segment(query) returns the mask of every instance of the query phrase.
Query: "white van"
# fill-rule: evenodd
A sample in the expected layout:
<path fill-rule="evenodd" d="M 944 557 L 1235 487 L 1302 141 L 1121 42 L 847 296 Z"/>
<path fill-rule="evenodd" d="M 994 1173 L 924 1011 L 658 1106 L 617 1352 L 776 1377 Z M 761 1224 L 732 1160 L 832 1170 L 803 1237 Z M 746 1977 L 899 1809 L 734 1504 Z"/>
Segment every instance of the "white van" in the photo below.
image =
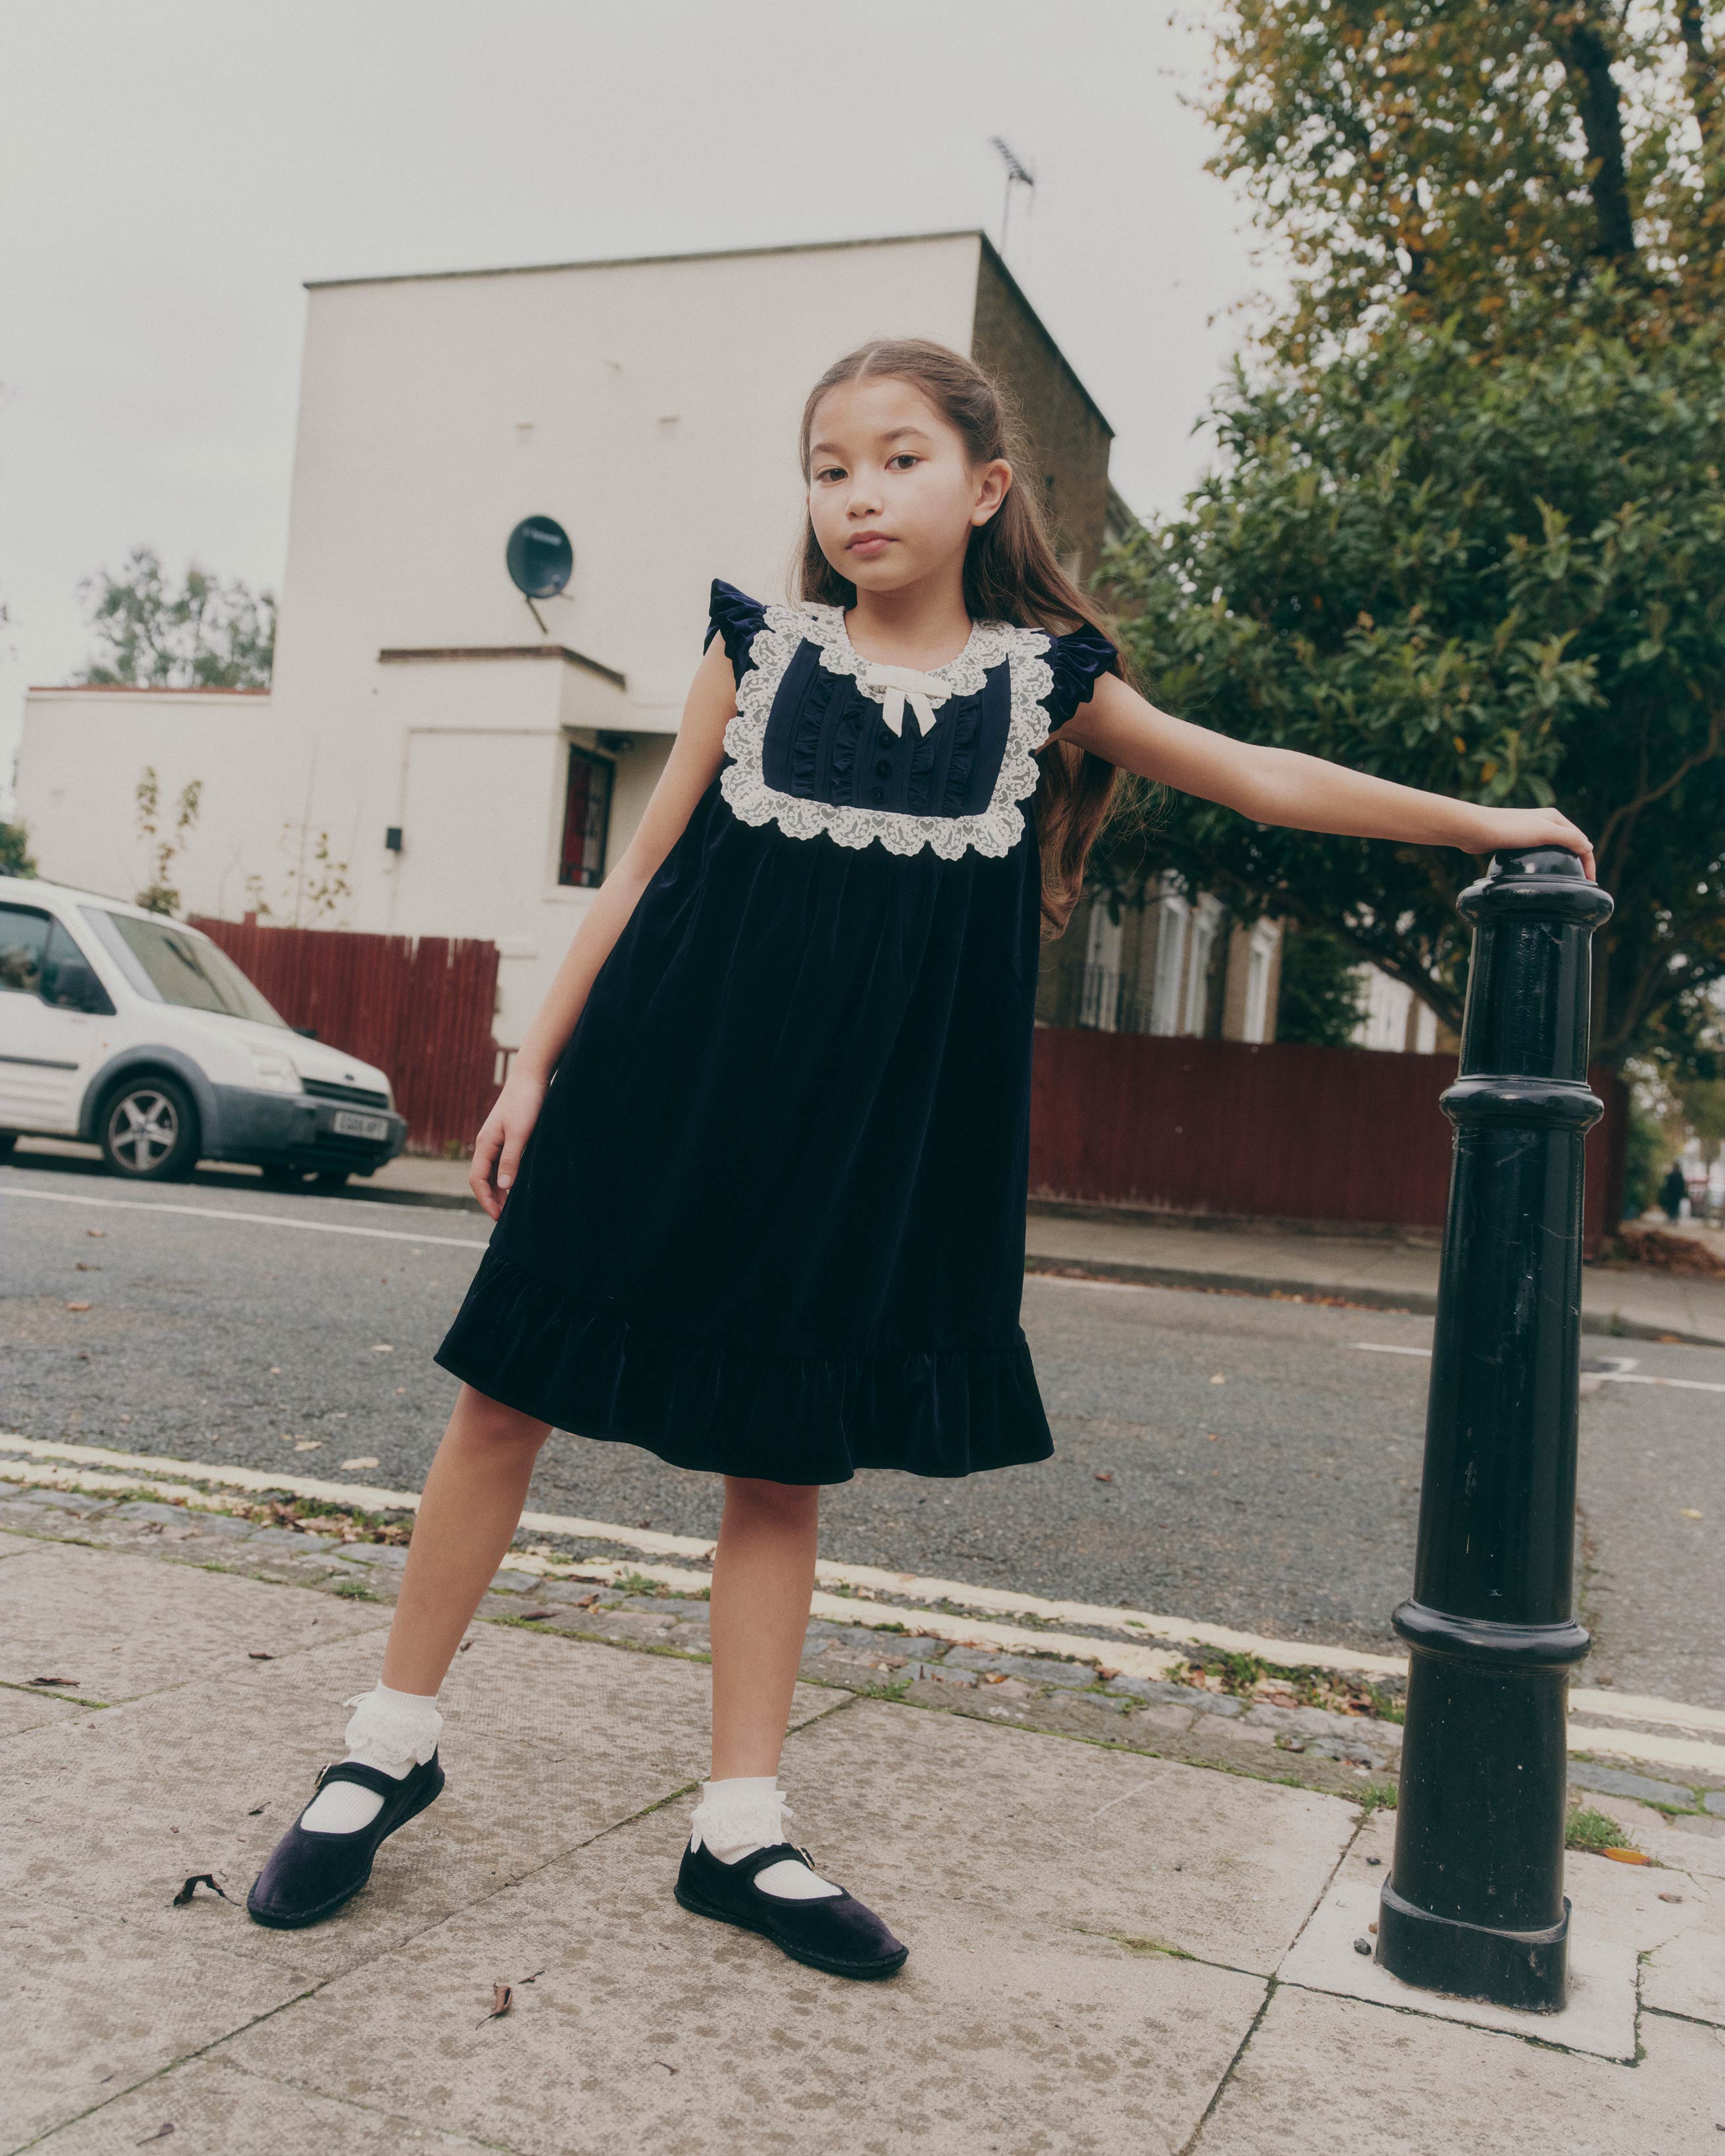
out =
<path fill-rule="evenodd" d="M 293 1030 L 213 940 L 185 925 L 108 897 L 0 874 L 0 1159 L 23 1133 L 81 1139 L 99 1145 L 110 1169 L 136 1180 L 183 1178 L 201 1158 L 259 1163 L 274 1182 L 339 1186 L 352 1174 L 369 1174 L 402 1150 L 407 1133 L 384 1072 Z"/>

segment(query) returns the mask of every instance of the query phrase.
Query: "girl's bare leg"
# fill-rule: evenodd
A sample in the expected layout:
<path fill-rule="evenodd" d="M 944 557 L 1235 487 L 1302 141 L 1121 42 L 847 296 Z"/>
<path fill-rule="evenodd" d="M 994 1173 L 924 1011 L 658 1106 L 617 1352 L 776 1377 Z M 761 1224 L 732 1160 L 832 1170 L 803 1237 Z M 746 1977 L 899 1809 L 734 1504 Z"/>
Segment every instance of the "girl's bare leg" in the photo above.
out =
<path fill-rule="evenodd" d="M 819 1487 L 726 1476 L 722 1522 L 713 1568 L 710 1614 L 712 1662 L 712 1776 L 715 1780 L 777 1774 L 805 1636 L 814 1576 Z"/>
<path fill-rule="evenodd" d="M 534 1466 L 550 1426 L 490 1399 L 464 1384 L 426 1480 L 382 1664 L 382 1681 L 393 1690 L 429 1697 L 436 1693 L 477 1607 L 516 1532 Z"/>

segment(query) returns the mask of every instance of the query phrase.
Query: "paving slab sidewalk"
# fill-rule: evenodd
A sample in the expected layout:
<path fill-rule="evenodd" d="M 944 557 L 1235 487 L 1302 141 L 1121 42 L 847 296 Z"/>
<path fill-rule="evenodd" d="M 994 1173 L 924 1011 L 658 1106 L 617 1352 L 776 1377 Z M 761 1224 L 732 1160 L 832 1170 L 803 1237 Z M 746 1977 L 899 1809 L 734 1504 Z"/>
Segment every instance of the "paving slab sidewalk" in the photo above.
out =
<path fill-rule="evenodd" d="M 0 1672 L 0 1774 L 6 1816 L 0 2148 L 95 2156 L 170 2138 L 179 2156 L 342 2156 L 414 2145 L 556 2156 L 629 2147 L 731 2152 L 1487 2152 L 1558 2145 L 1581 2156 L 1688 2156 L 1725 2128 L 1725 1845 L 1667 1832 L 1655 1868 L 1571 1859 L 1581 1982 L 1572 2017 L 1504 2017 L 1394 1987 L 1346 1938 L 1383 1875 L 1388 1824 L 1346 1797 L 1258 1774 L 1157 1755 L 1149 1726 L 1104 1743 L 815 1681 L 800 1684 L 783 1771 L 799 1834 L 845 1881 L 886 1911 L 913 1951 L 893 1983 L 849 1986 L 678 1911 L 668 1891 L 704 1746 L 706 1669 L 664 1630 L 629 1641 L 549 1635 L 512 1614 L 475 1625 L 445 1691 L 447 1794 L 387 1849 L 370 1891 L 333 1922 L 300 1933 L 254 1928 L 239 1906 L 257 1864 L 305 1799 L 353 1692 L 374 1671 L 392 1579 L 300 1584 L 271 1545 L 249 1578 L 194 1543 L 101 1542 L 159 1523 L 14 1505 L 0 1537 L 0 1638 L 28 1641 Z M 208 1871 L 228 1894 L 172 1902 L 183 1880 Z M 515 1987 L 509 2013 L 490 2017 L 495 1982 Z"/>

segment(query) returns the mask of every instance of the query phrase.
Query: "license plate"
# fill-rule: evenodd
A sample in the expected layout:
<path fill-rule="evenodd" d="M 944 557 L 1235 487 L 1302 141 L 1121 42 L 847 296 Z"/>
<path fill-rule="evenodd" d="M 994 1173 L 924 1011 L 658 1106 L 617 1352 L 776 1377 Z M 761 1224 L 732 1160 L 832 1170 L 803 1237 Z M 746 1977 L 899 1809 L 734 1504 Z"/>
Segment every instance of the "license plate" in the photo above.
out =
<path fill-rule="evenodd" d="M 350 1111 L 339 1111 L 335 1115 L 332 1125 L 336 1134 L 363 1139 L 382 1141 L 388 1138 L 390 1127 L 387 1118 Z"/>

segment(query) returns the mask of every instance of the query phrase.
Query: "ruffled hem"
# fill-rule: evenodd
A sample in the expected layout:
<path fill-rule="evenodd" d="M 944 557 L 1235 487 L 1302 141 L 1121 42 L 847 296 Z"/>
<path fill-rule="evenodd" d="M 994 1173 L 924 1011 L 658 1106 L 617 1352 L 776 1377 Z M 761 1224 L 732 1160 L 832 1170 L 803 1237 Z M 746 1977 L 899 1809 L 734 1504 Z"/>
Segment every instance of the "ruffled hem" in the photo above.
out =
<path fill-rule="evenodd" d="M 1003 1349 L 951 1348 L 831 1360 L 754 1354 L 638 1323 L 618 1309 L 580 1300 L 489 1248 L 434 1360 L 486 1397 L 579 1435 L 635 1445 L 680 1467 L 800 1485 L 840 1484 L 862 1468 L 889 1468 L 942 1480 L 1050 1457 L 1054 1448 L 1024 1333 Z"/>

